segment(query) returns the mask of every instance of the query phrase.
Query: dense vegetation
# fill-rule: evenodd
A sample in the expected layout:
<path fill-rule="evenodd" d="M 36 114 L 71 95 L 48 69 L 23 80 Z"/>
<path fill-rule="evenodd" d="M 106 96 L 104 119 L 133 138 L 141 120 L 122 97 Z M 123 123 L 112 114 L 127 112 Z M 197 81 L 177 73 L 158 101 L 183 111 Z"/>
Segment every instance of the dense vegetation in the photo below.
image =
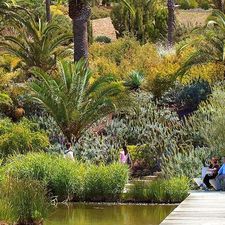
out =
<path fill-rule="evenodd" d="M 50 210 L 50 203 L 61 201 L 127 201 L 157 203 L 169 203 L 180 202 L 187 196 L 192 178 L 200 174 L 201 168 L 210 157 L 215 156 L 222 157 L 225 152 L 225 107 L 225 59 L 225 14 L 220 1 L 176 1 L 182 8 L 211 7 L 216 8 L 202 26 L 181 29 L 178 25 L 175 26 L 174 2 L 155 1 L 104 1 L 100 7 L 100 1 L 46 1 L 46 5 L 41 1 L 22 0 L 14 1 L 0 1 L 0 182 L 1 187 L 0 200 L 0 220 L 20 225 L 36 223 L 47 216 L 45 208 Z M 93 40 L 90 19 L 100 18 L 110 16 L 118 32 L 118 40 L 112 41 L 109 37 L 101 36 Z M 161 178 L 149 184 L 138 182 L 124 195 L 125 184 L 134 178 L 151 175 L 155 172 L 160 172 Z M 133 162 L 130 168 L 119 163 L 119 153 L 126 144 Z M 75 160 L 66 159 L 62 157 L 67 142 L 72 143 Z"/>

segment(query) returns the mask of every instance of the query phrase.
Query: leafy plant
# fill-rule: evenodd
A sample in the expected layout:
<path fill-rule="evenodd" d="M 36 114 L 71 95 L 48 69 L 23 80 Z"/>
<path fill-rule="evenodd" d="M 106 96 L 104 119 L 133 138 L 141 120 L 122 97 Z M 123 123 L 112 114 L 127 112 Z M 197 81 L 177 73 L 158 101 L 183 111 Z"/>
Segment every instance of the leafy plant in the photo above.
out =
<path fill-rule="evenodd" d="M 140 89 L 141 86 L 144 80 L 144 76 L 143 73 L 136 71 L 131 72 L 128 76 L 128 78 L 125 82 L 125 86 L 128 86 L 131 90 L 138 91 L 136 90 Z"/>
<path fill-rule="evenodd" d="M 111 39 L 109 37 L 105 36 L 99 36 L 95 38 L 95 42 L 106 43 L 111 43 Z"/>
<path fill-rule="evenodd" d="M 223 131 L 225 121 L 224 120 L 224 103 L 225 105 L 224 98 L 225 92 L 223 83 L 219 86 L 214 87 L 214 90 L 212 95 L 209 99 L 208 103 L 206 103 L 202 104 L 200 108 L 193 117 L 189 121 L 191 127 L 194 128 L 194 132 L 198 134 L 203 140 L 204 145 L 212 155 L 213 153 L 216 155 L 223 156 L 225 147 L 224 142 L 225 135 Z"/>
<path fill-rule="evenodd" d="M 178 71 L 177 75 L 182 75 L 186 73 L 192 66 L 197 65 L 203 65 L 209 62 L 214 62 L 221 65 L 225 66 L 224 54 L 225 48 L 224 49 L 225 37 L 225 15 L 223 12 L 219 11 L 214 11 L 210 17 L 208 18 L 208 22 L 203 31 L 203 35 L 197 35 L 197 37 L 186 43 L 182 45 L 183 46 L 179 49 L 182 51 L 182 49 L 188 48 L 193 45 L 196 49 L 189 57 Z"/>
<path fill-rule="evenodd" d="M 40 19 L 37 21 L 33 18 L 31 14 L 26 11 L 23 13 L 19 13 L 16 11 L 9 11 L 7 15 L 11 18 L 13 27 L 17 30 L 16 35 L 12 36 L 6 36 L 5 34 L 3 41 L 0 42 L 2 49 L 11 54 L 17 57 L 21 60 L 22 67 L 26 71 L 34 66 L 41 68 L 45 71 L 55 68 L 56 62 L 60 57 L 64 57 L 69 54 L 68 47 L 62 45 L 72 39 L 72 36 L 69 34 L 63 34 L 59 35 L 60 27 L 53 23 L 47 23 Z"/>
<path fill-rule="evenodd" d="M 162 163 L 161 167 L 163 175 L 170 178 L 176 176 L 185 176 L 189 178 L 193 178 L 198 177 L 201 175 L 201 170 L 205 163 L 206 159 L 210 158 L 211 155 L 212 157 L 212 153 L 207 149 L 203 148 L 199 148 L 195 149 L 192 147 L 193 148 L 188 150 L 190 151 L 179 151 L 179 149 L 175 149 L 169 154 L 164 154 L 163 158 L 162 159 Z"/>
<path fill-rule="evenodd" d="M 168 98 L 170 96 L 169 100 L 171 105 L 173 103 L 175 107 L 178 114 L 180 118 L 182 118 L 189 115 L 198 109 L 200 103 L 205 101 L 209 98 L 212 91 L 210 84 L 206 81 L 199 79 L 198 80 L 194 80 L 190 83 L 186 85 L 180 85 L 175 88 L 171 89 L 164 97 Z"/>
<path fill-rule="evenodd" d="M 135 0 L 127 0 L 128 4 L 133 8 L 134 13 L 131 12 L 129 8 L 125 5 L 120 3 L 114 6 L 112 11 L 111 16 L 113 23 L 116 29 L 119 33 L 119 36 L 123 36 L 127 32 L 133 34 L 141 43 L 145 43 L 149 40 L 155 40 L 159 39 L 165 35 L 167 31 L 167 12 L 166 8 L 162 5 L 160 1 Z"/>
<path fill-rule="evenodd" d="M 48 111 L 54 119 L 68 140 L 72 141 L 73 137 L 75 142 L 77 142 L 85 131 L 95 122 L 113 112 L 120 111 L 127 111 L 127 109 L 131 108 L 131 99 L 126 90 L 121 83 L 117 82 L 113 76 L 100 77 L 90 84 L 90 79 L 92 75 L 90 71 L 86 66 L 85 62 L 81 61 L 75 64 L 69 63 L 64 61 L 59 64 L 60 73 L 58 77 L 54 78 L 45 73 L 41 70 L 37 68 L 31 71 L 40 79 L 35 81 L 30 85 L 33 92 L 34 99 L 43 105 Z"/>
<path fill-rule="evenodd" d="M 0 120 L 0 158 L 4 159 L 10 155 L 17 153 L 21 153 L 22 154 L 26 153 L 30 151 L 41 151 L 48 147 L 49 143 L 47 135 L 34 127 L 36 126 L 27 120 L 24 120 L 21 122 L 17 124 L 12 123 L 9 119 L 3 119 L 5 120 Z"/>

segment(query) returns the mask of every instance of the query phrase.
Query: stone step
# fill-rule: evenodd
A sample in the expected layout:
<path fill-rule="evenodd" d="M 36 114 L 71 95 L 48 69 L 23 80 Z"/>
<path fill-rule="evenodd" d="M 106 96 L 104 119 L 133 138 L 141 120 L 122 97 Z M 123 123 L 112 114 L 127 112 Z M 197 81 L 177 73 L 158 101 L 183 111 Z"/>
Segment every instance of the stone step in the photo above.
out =
<path fill-rule="evenodd" d="M 154 175 L 152 176 L 145 176 L 141 177 L 140 181 L 151 181 L 156 180 L 158 176 Z"/>

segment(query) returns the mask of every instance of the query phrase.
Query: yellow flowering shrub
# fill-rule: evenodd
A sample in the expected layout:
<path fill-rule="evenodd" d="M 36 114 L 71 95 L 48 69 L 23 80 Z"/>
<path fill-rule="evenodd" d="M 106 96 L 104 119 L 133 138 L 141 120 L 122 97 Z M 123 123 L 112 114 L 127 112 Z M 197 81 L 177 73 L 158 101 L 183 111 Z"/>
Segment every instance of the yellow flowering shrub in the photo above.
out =
<path fill-rule="evenodd" d="M 193 79 L 200 78 L 205 80 L 209 82 L 210 83 L 214 83 L 220 80 L 223 80 L 224 78 L 225 65 L 213 63 L 209 63 L 204 65 L 198 66 L 193 66 L 187 74 L 182 80 L 183 83 L 188 83 L 192 81 Z"/>
<path fill-rule="evenodd" d="M 67 9 L 64 5 L 60 4 L 56 4 L 58 5 L 51 5 L 51 9 L 50 7 L 52 15 L 66 15 L 67 13 Z"/>
<path fill-rule="evenodd" d="M 118 77 L 118 79 L 126 79 L 129 74 L 133 71 L 138 71 L 143 73 L 145 77 L 144 88 L 152 92 L 157 98 L 172 85 L 175 79 L 176 72 L 180 69 L 182 65 L 195 50 L 193 47 L 188 48 L 179 53 L 179 54 L 174 51 L 167 50 L 161 51 L 159 47 L 151 43 L 148 43 L 144 45 L 140 45 L 135 39 L 131 38 L 125 37 L 109 44 L 94 43 L 94 44 L 90 46 L 90 65 L 96 77 L 108 74 L 112 74 Z M 217 64 L 209 63 L 205 65 L 192 67 L 182 78 L 178 77 L 178 80 L 183 83 L 187 83 L 192 81 L 197 78 L 201 78 L 210 82 L 213 83 L 224 78 L 224 66 Z"/>
<path fill-rule="evenodd" d="M 0 56 L 0 66 L 6 67 L 9 68 L 7 69 L 11 71 L 13 70 L 18 66 L 21 61 L 21 59 L 17 57 L 13 56 L 9 54 L 4 54 Z"/>
<path fill-rule="evenodd" d="M 121 38 L 114 42 L 108 44 L 96 43 L 92 44 L 90 47 L 90 56 L 91 60 L 94 60 L 96 56 L 97 57 L 103 56 L 111 60 L 112 61 L 117 63 L 118 66 L 127 56 L 128 56 L 137 49 L 140 48 L 140 43 L 131 38 Z"/>
<path fill-rule="evenodd" d="M 110 75 L 118 76 L 120 68 L 116 65 L 116 63 L 105 57 L 96 57 L 95 60 L 91 60 L 90 63 L 90 67 L 92 70 L 94 74 L 94 77 L 97 78 L 98 76 L 102 76 L 112 74 Z M 120 78 L 119 76 L 118 78 Z"/>

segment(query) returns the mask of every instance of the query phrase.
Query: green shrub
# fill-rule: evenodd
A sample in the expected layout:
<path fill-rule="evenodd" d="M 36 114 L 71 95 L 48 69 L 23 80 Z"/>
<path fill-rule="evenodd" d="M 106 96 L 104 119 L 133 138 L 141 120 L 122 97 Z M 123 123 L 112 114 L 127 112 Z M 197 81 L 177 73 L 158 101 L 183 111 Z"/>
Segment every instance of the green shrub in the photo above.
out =
<path fill-rule="evenodd" d="M 198 2 L 195 0 L 179 0 L 178 3 L 179 4 L 181 9 L 185 9 L 186 10 L 187 9 L 191 9 L 199 7 L 198 6 Z"/>
<path fill-rule="evenodd" d="M 128 169 L 126 166 L 119 164 L 114 164 L 107 166 L 103 165 L 99 166 L 81 163 L 77 161 L 72 161 L 56 155 L 51 155 L 44 153 L 28 153 L 30 154 L 11 157 L 5 166 L 2 173 L 6 175 L 9 174 L 20 179 L 32 179 L 41 181 L 45 184 L 52 195 L 57 196 L 59 201 L 67 199 L 80 200 L 114 200 L 118 199 L 123 190 L 128 178 Z"/>
<path fill-rule="evenodd" d="M 225 112 L 225 92 L 224 83 L 222 83 L 218 86 L 214 87 L 213 92 L 208 102 L 205 102 L 201 104 L 199 109 L 188 121 L 191 128 L 191 132 L 197 133 L 200 138 L 202 138 L 203 145 L 211 155 L 212 154 L 220 156 L 223 156 L 225 152 L 225 131 L 224 133 L 225 122 L 224 118 Z"/>
<path fill-rule="evenodd" d="M 84 181 L 85 179 L 84 186 L 84 196 L 86 200 L 91 201 L 109 201 L 118 200 L 121 194 L 128 179 L 128 169 L 124 165 L 118 164 L 111 164 L 113 165 L 105 166 L 106 165 L 94 166 L 94 165 L 88 168 L 86 175 L 85 173 Z"/>
<path fill-rule="evenodd" d="M 188 85 L 184 86 L 180 93 L 179 92 L 176 100 L 176 104 L 179 109 L 180 110 L 178 112 L 180 116 L 185 116 L 190 113 L 198 109 L 199 104 L 203 101 L 206 101 L 211 93 L 212 93 L 212 91 L 209 83 L 206 81 L 199 79 L 200 80 L 195 80 Z"/>
<path fill-rule="evenodd" d="M 190 188 L 190 182 L 188 178 L 184 177 L 179 177 L 181 178 L 175 177 L 166 181 L 165 184 L 166 197 L 169 202 L 174 203 L 180 202 L 184 200 L 188 195 L 188 192 Z"/>
<path fill-rule="evenodd" d="M 27 120 L 23 120 L 22 122 L 18 123 L 13 123 L 8 119 L 2 119 L 4 120 L 0 120 L 0 158 L 5 158 L 15 153 L 19 153 L 23 154 L 28 152 L 31 151 L 40 151 L 46 149 L 49 145 L 49 141 L 47 135 L 43 132 L 37 129 L 37 126 L 33 123 Z"/>
<path fill-rule="evenodd" d="M 167 180 L 159 179 L 155 181 L 149 182 L 149 184 L 141 182 L 135 182 L 133 186 L 125 197 L 125 199 L 137 202 L 160 203 L 177 203 L 182 201 L 188 196 L 188 192 L 190 187 L 189 179 L 185 177 L 175 177 Z"/>
<path fill-rule="evenodd" d="M 129 3 L 134 11 L 135 15 L 132 15 L 129 8 L 125 4 L 121 3 L 115 4 L 112 11 L 111 15 L 112 21 L 115 27 L 118 32 L 119 36 L 123 36 L 126 32 L 134 35 L 141 43 L 145 43 L 150 40 L 153 41 L 157 40 L 160 38 L 165 37 L 166 33 L 167 25 L 166 20 L 167 22 L 167 14 L 168 14 L 166 9 L 160 1 L 156 1 L 153 3 L 149 4 L 149 1 L 145 0 L 130 0 Z"/>
<path fill-rule="evenodd" d="M 97 19 L 103 18 L 110 17 L 110 12 L 111 10 L 107 8 L 103 7 L 99 7 L 95 6 L 96 7 L 92 7 L 92 13 L 91 18 L 92 20 Z"/>
<path fill-rule="evenodd" d="M 63 200 L 69 197 L 73 197 L 73 194 L 80 196 L 82 188 L 82 177 L 84 174 L 84 165 L 70 160 L 65 159 L 56 155 L 51 155 L 44 153 L 30 153 L 30 154 L 11 157 L 8 163 L 5 168 L 5 172 L 14 176 L 18 178 L 33 179 L 41 181 L 47 186 L 52 195 L 57 196 L 59 200 Z"/>
<path fill-rule="evenodd" d="M 132 72 L 128 75 L 128 79 L 125 82 L 125 86 L 129 87 L 131 90 L 138 91 L 136 90 L 140 89 L 141 86 L 144 80 L 144 74 L 138 71 L 134 71 Z"/>
<path fill-rule="evenodd" d="M 47 192 L 44 186 L 40 182 L 26 179 L 21 180 L 16 178 L 12 178 L 8 177 L 3 184 L 1 182 L 0 203 L 0 218 L 6 222 L 15 223 L 19 225 L 30 224 L 40 221 L 48 215 L 50 208 L 50 203 L 47 197 Z"/>
<path fill-rule="evenodd" d="M 185 176 L 191 178 L 199 177 L 201 174 L 201 170 L 204 165 L 206 159 L 210 158 L 211 154 L 211 152 L 207 150 L 209 149 L 202 148 L 194 149 L 194 147 L 193 147 L 187 151 L 179 151 L 179 149 L 173 151 L 172 150 L 170 154 L 164 154 L 164 157 L 162 158 L 162 162 L 161 166 L 162 172 L 165 177 L 181 176 Z"/>
<path fill-rule="evenodd" d="M 111 43 L 111 39 L 109 37 L 105 36 L 99 36 L 95 38 L 95 42 L 106 43 Z"/>

